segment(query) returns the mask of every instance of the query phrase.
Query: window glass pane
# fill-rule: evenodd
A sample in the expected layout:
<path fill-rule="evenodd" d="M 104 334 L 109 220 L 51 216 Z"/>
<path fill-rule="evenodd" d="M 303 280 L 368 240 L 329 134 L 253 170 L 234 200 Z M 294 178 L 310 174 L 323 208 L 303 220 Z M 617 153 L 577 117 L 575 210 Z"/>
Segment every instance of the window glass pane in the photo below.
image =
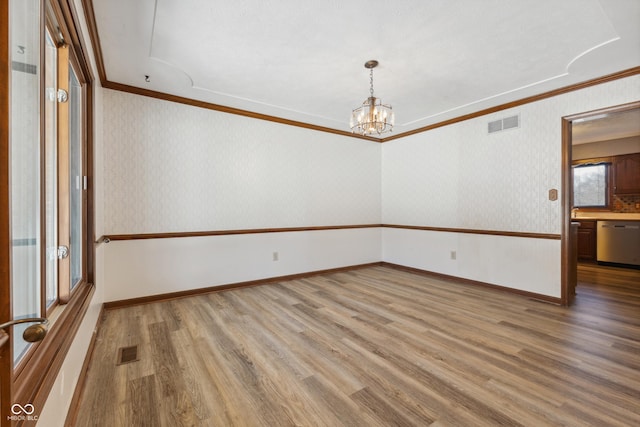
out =
<path fill-rule="evenodd" d="M 12 306 L 14 319 L 40 316 L 41 286 L 40 189 L 40 66 L 40 2 L 36 0 L 12 0 L 10 4 L 11 106 L 10 136 L 11 176 L 11 191 L 12 279 Z M 22 338 L 22 333 L 30 324 L 14 326 L 13 340 L 14 350 L 14 363 L 18 362 L 29 345 Z"/>
<path fill-rule="evenodd" d="M 46 265 L 46 303 L 48 307 L 58 300 L 58 286 L 57 231 L 58 227 L 57 212 L 58 208 L 57 201 L 58 196 L 57 187 L 57 119 L 56 115 L 57 99 L 57 48 L 48 31 L 45 38 L 45 64 L 44 68 L 45 80 L 45 96 L 44 100 L 45 128 L 45 211 Z"/>
<path fill-rule="evenodd" d="M 70 187 L 69 191 L 70 203 L 70 280 L 70 289 L 74 288 L 81 280 L 83 276 L 83 253 L 82 242 L 83 220 L 83 163 L 82 140 L 82 88 L 74 70 L 70 66 L 69 81 L 69 147 Z"/>
<path fill-rule="evenodd" d="M 607 204 L 607 164 L 597 164 L 599 165 L 578 166 L 573 168 L 574 192 L 574 207 L 605 207 Z"/>

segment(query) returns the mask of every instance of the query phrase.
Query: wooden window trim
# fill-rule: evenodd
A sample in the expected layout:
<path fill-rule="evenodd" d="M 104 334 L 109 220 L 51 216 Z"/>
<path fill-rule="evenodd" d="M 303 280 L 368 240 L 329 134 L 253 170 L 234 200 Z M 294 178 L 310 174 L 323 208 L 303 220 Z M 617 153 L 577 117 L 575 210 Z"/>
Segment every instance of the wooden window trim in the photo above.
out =
<path fill-rule="evenodd" d="M 612 156 L 607 156 L 603 157 L 598 157 L 590 158 L 575 160 L 572 161 L 572 166 L 587 164 L 594 163 L 592 164 L 601 163 L 612 163 L 614 159 L 613 158 Z"/>
<path fill-rule="evenodd" d="M 57 103 L 57 160 L 58 214 L 58 245 L 70 247 L 70 192 L 69 187 L 70 183 L 69 172 L 69 137 L 70 133 L 69 124 L 69 101 Z M 57 84 L 58 90 L 65 90 L 70 96 L 69 85 L 69 47 L 65 44 L 59 44 L 57 48 Z M 60 304 L 67 304 L 70 299 L 70 257 L 59 260 L 58 273 L 58 300 Z"/>
<path fill-rule="evenodd" d="M 82 212 L 82 230 L 83 234 L 87 239 L 87 244 L 82 253 L 82 279 L 70 292 L 71 298 L 78 288 L 78 286 L 86 281 L 89 270 L 88 265 L 89 256 L 87 254 L 93 246 L 94 238 L 89 232 L 88 223 L 88 217 L 89 203 L 88 191 L 82 191 L 82 205 L 86 207 Z M 87 103 L 88 83 L 82 74 L 76 58 L 72 49 L 70 49 L 69 66 L 75 75 L 82 88 L 82 102 L 81 107 L 86 116 L 89 111 L 90 104 Z M 88 171 L 89 165 L 93 163 L 88 161 L 87 152 L 90 147 L 82 146 L 82 169 L 88 178 Z M 88 141 L 89 135 L 86 128 L 91 118 L 83 116 L 83 122 L 81 128 L 81 137 L 83 141 Z"/>

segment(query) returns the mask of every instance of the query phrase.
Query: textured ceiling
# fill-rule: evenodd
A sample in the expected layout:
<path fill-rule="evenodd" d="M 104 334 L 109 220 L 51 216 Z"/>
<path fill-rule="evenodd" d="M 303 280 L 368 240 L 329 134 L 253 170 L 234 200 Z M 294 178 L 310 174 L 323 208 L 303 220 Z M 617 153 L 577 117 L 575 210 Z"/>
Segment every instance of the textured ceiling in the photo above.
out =
<path fill-rule="evenodd" d="M 640 0 L 515 0 L 363 1 L 237 0 L 224 2 L 207 0 L 92 0 L 107 80 L 119 83 L 348 132 L 349 113 L 368 96 L 369 76 L 363 64 L 372 58 L 381 62 L 374 72 L 375 94 L 392 105 L 396 115 L 396 133 L 405 132 L 473 112 L 623 70 L 640 65 Z"/>

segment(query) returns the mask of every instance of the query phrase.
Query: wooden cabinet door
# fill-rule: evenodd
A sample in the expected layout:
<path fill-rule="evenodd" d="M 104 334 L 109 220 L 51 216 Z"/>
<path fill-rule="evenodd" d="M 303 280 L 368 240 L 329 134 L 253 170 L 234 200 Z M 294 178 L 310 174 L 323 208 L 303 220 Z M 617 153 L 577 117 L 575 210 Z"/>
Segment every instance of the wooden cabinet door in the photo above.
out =
<path fill-rule="evenodd" d="M 640 153 L 633 154 L 616 156 L 614 166 L 614 194 L 640 194 Z"/>
<path fill-rule="evenodd" d="M 577 239 L 577 256 L 580 261 L 596 261 L 596 221 L 580 221 L 580 227 L 578 228 Z"/>

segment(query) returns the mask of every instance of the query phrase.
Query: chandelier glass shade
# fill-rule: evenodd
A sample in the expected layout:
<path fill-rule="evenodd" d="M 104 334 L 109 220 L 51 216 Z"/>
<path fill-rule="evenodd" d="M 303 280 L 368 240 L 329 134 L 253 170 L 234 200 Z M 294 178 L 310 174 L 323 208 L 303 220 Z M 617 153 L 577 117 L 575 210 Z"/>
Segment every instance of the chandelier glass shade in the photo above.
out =
<path fill-rule="evenodd" d="M 373 69 L 378 65 L 378 61 L 372 60 L 365 63 L 365 68 L 370 69 L 370 96 L 358 107 L 352 110 L 350 122 L 350 127 L 353 133 L 357 133 L 363 135 L 380 134 L 393 131 L 394 122 L 394 114 L 390 105 L 382 103 L 382 100 L 374 96 L 373 81 Z"/>

